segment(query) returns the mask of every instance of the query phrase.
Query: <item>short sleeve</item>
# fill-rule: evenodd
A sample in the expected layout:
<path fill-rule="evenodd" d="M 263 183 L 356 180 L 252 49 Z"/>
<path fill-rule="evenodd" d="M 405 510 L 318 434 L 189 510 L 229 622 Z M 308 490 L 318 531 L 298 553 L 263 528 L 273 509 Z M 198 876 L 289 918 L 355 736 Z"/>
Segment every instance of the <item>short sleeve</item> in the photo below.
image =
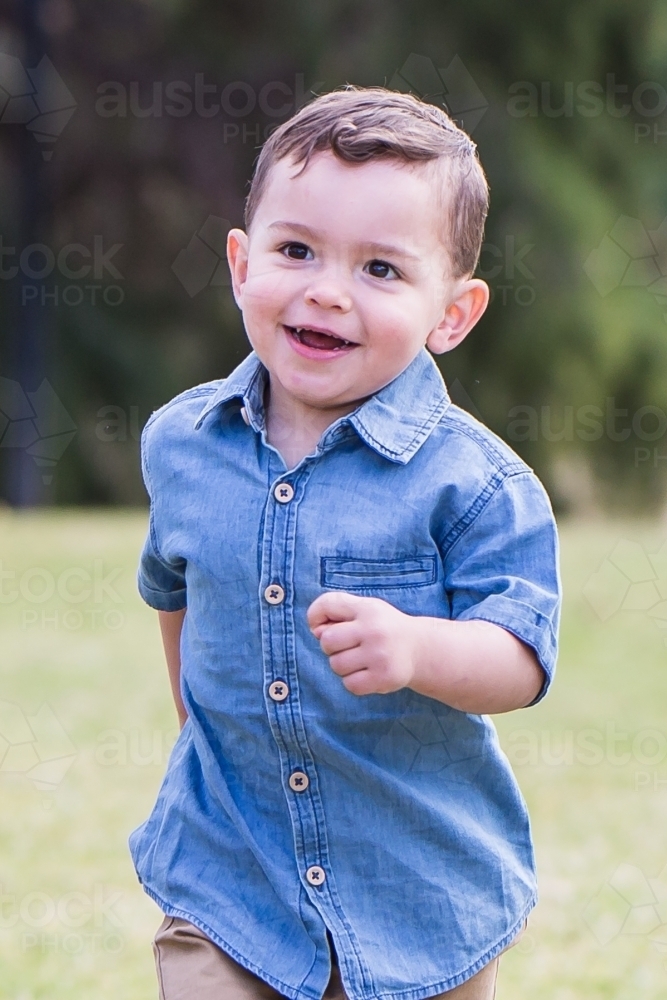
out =
<path fill-rule="evenodd" d="M 446 589 L 449 596 L 453 620 L 480 619 L 496 624 L 506 629 L 533 648 L 545 674 L 542 688 L 530 705 L 536 704 L 544 697 L 552 682 L 557 656 L 557 640 L 561 600 L 558 539 L 554 518 L 547 494 L 535 475 L 528 471 L 506 477 L 493 491 L 443 555 Z"/>
<path fill-rule="evenodd" d="M 158 506 L 151 481 L 148 457 L 148 433 L 151 421 L 148 422 L 141 436 L 141 458 L 143 478 L 150 500 L 149 530 L 140 559 L 137 580 L 137 584 L 140 595 L 149 606 L 160 611 L 175 611 L 184 609 L 187 603 L 186 596 L 185 561 L 181 559 L 174 561 L 166 560 L 160 551 L 157 539 L 156 520 L 156 510 Z"/>
<path fill-rule="evenodd" d="M 183 561 L 176 564 L 171 564 L 165 561 L 158 552 L 154 539 L 151 510 L 151 524 L 141 556 L 137 580 L 138 590 L 144 601 L 152 608 L 162 611 L 175 611 L 184 609 L 186 605 L 185 565 Z"/>

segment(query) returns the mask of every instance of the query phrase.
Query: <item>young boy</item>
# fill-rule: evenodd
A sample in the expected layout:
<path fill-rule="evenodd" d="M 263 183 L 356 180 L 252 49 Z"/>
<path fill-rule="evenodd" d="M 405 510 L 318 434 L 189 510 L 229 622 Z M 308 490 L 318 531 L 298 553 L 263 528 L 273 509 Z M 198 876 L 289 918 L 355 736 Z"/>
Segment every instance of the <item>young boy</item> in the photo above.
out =
<path fill-rule="evenodd" d="M 473 142 L 438 108 L 382 88 L 349 88 L 314 99 L 272 134 L 261 151 L 247 203 L 245 232 L 234 228 L 227 241 L 233 288 L 253 351 L 228 377 L 186 391 L 150 417 L 142 438 L 143 472 L 151 500 L 150 528 L 138 573 L 140 593 L 159 613 L 169 672 L 182 729 L 153 813 L 130 837 L 138 878 L 166 915 L 154 943 L 162 1000 L 224 1000 L 261 997 L 415 1000 L 443 994 L 456 1000 L 492 1000 L 499 954 L 515 943 L 537 898 L 532 843 L 526 806 L 488 715 L 534 704 L 545 695 L 553 676 L 560 597 L 555 523 L 546 494 L 531 470 L 496 435 L 451 403 L 433 357 L 459 345 L 486 309 L 489 288 L 474 277 L 489 196 Z"/>

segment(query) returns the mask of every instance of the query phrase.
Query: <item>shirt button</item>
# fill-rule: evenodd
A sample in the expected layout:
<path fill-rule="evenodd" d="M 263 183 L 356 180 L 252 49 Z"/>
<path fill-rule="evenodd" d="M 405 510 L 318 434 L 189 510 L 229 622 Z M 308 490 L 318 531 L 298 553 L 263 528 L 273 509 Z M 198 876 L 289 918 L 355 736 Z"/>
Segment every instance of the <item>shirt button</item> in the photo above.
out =
<path fill-rule="evenodd" d="M 309 778 L 303 771 L 294 771 L 289 778 L 289 784 L 291 789 L 298 792 L 305 791 L 309 784 Z"/>
<path fill-rule="evenodd" d="M 247 413 L 245 407 L 241 407 L 240 413 L 246 425 L 249 425 L 249 418 Z"/>
<path fill-rule="evenodd" d="M 326 876 L 323 868 L 319 866 L 315 865 L 308 868 L 306 872 L 306 877 L 309 883 L 313 885 L 321 885 L 325 880 Z"/>
<path fill-rule="evenodd" d="M 264 592 L 264 596 L 267 602 L 275 605 L 279 604 L 284 600 L 285 594 L 284 589 L 279 585 L 276 584 L 267 586 Z"/>
<path fill-rule="evenodd" d="M 279 483 L 274 490 L 274 497 L 281 503 L 287 503 L 292 500 L 294 493 L 293 487 L 288 483 Z"/>
<path fill-rule="evenodd" d="M 269 687 L 269 696 L 275 701 L 283 701 L 288 697 L 289 691 L 288 685 L 283 681 L 273 681 Z"/>

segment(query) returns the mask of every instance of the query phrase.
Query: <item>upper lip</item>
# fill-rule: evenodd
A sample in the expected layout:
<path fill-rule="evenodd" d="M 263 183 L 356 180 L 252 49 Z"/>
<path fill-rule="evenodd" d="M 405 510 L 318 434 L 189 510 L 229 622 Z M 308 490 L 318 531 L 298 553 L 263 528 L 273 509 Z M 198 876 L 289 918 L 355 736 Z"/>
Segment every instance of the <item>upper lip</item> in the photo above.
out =
<path fill-rule="evenodd" d="M 294 324 L 285 324 L 288 328 L 297 330 L 309 330 L 327 335 L 352 343 L 357 343 L 357 342 L 348 337 L 346 337 L 342 334 L 326 328 L 319 327 L 309 323 L 307 324 Z"/>

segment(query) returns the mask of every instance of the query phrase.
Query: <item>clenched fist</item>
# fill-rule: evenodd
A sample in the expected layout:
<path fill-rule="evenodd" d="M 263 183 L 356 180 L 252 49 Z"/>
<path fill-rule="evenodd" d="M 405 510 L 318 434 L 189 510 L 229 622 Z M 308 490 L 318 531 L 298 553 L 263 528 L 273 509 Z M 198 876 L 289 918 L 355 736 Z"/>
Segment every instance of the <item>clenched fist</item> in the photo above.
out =
<path fill-rule="evenodd" d="M 330 591 L 319 596 L 308 608 L 307 619 L 311 631 L 319 641 L 322 651 L 328 656 L 332 670 L 341 677 L 347 690 L 356 695 L 377 693 L 386 694 L 410 685 L 415 672 L 416 630 L 418 619 L 403 613 L 385 601 L 377 598 Z"/>

